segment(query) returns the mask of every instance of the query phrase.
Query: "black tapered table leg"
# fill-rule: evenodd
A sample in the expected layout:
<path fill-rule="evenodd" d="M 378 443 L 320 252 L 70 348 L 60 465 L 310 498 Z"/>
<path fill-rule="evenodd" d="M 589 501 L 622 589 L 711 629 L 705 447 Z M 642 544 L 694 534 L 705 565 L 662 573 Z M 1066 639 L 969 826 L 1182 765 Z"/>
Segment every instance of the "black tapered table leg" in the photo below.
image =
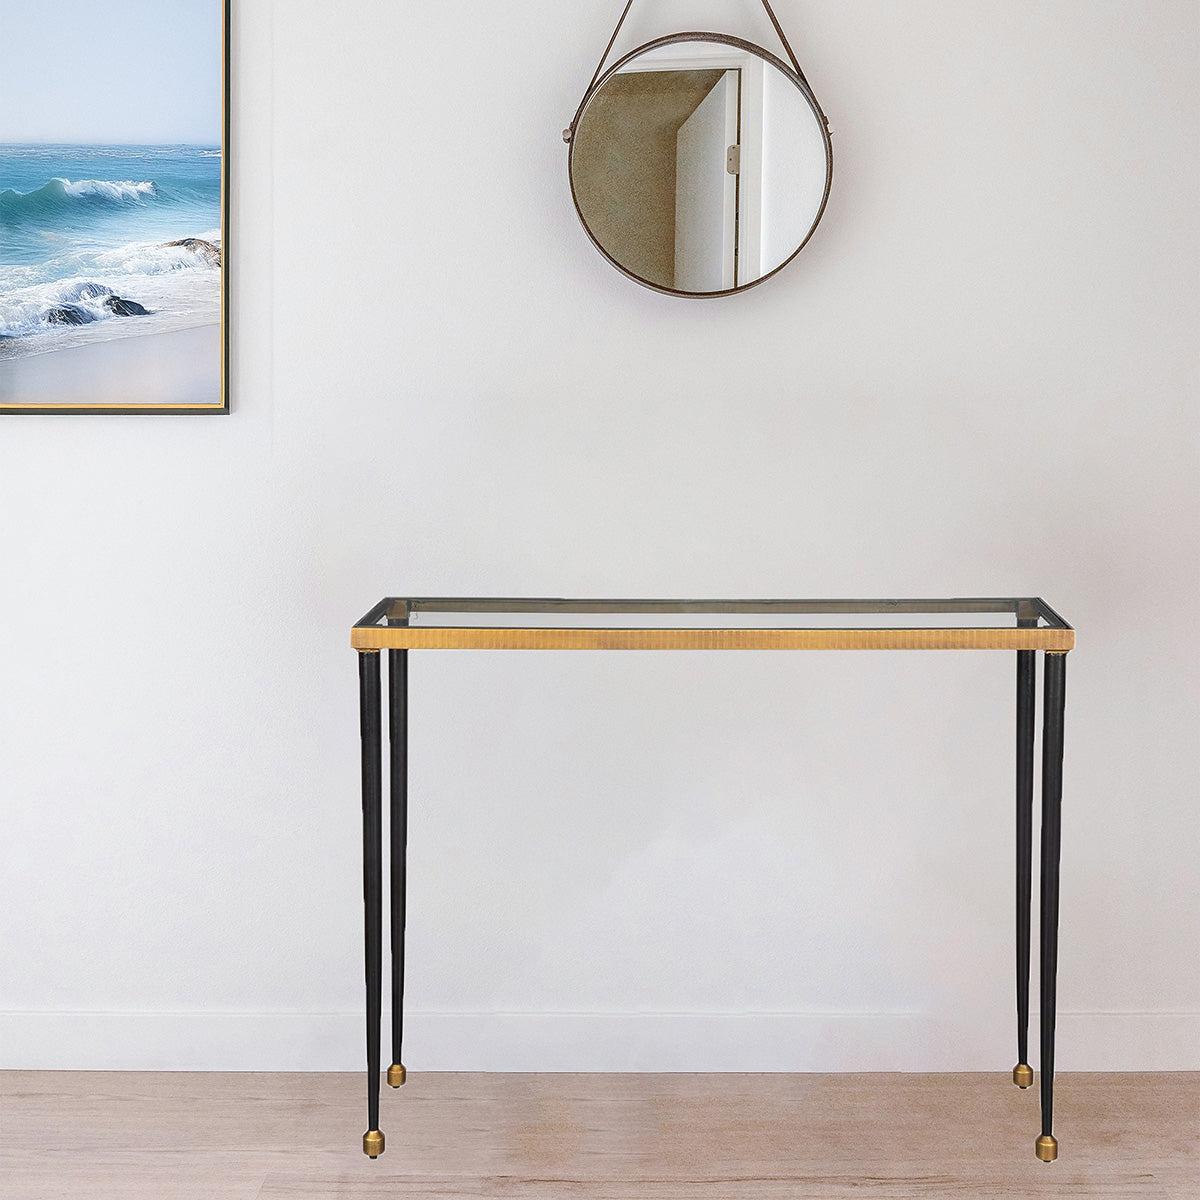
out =
<path fill-rule="evenodd" d="M 1062 777 L 1065 701 L 1066 653 L 1046 652 L 1044 670 L 1043 751 L 1041 851 L 1041 1047 L 1040 1068 L 1042 1128 L 1035 1147 L 1038 1159 L 1049 1162 L 1057 1158 L 1058 1144 L 1053 1134 L 1053 1101 L 1057 950 L 1058 939 Z"/>
<path fill-rule="evenodd" d="M 363 1137 L 363 1151 L 372 1159 L 384 1151 L 384 1136 L 379 1127 L 381 994 L 382 978 L 382 762 L 380 656 L 379 651 L 359 651 L 360 719 L 362 758 L 363 854 L 365 921 L 365 952 L 368 1130 Z"/>
<path fill-rule="evenodd" d="M 407 816 L 407 691 L 408 675 L 407 650 L 389 650 L 390 832 L 390 887 L 391 901 L 390 924 L 391 954 L 392 1060 L 387 1072 L 387 1083 L 394 1088 L 405 1083 L 406 1070 L 402 1062 L 403 1013 L 405 962 Z"/>
<path fill-rule="evenodd" d="M 1034 748 L 1036 669 L 1037 651 L 1017 651 L 1016 732 L 1016 989 L 1018 1062 L 1013 1071 L 1013 1081 L 1023 1089 L 1032 1086 L 1033 1074 L 1028 1057 L 1029 991 L 1030 970 L 1032 860 L 1032 813 L 1034 782 Z"/>

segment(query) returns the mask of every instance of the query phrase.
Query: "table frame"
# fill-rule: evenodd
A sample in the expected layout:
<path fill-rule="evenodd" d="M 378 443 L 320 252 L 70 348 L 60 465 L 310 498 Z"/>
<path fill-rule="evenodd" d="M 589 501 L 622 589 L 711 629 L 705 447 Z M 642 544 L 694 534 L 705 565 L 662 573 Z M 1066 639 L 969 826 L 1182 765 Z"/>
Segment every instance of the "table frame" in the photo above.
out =
<path fill-rule="evenodd" d="M 407 1077 L 402 1061 L 408 802 L 408 650 L 421 649 L 994 649 L 1016 651 L 1016 993 L 1018 1062 L 1011 1075 L 1019 1088 L 1030 1088 L 1034 1078 L 1028 1059 L 1036 665 L 1038 651 L 1045 655 L 1042 748 L 1040 914 L 1040 1086 L 1041 1132 L 1034 1145 L 1037 1158 L 1048 1163 L 1057 1157 L 1058 1143 L 1052 1132 L 1066 655 L 1074 645 L 1074 630 L 1040 598 L 922 600 L 600 601 L 513 599 L 387 598 L 379 602 L 353 626 L 351 644 L 358 653 L 362 775 L 368 1130 L 363 1137 L 363 1151 L 373 1159 L 383 1153 L 385 1140 L 379 1125 L 382 998 L 382 700 L 380 655 L 387 651 L 390 832 L 390 925 L 392 1062 L 387 1071 L 387 1084 L 399 1088 Z M 622 627 L 441 625 L 415 626 L 408 623 L 416 612 L 580 613 L 709 614 L 793 614 L 1004 613 L 1015 617 L 1015 626 L 816 628 L 794 627 Z"/>

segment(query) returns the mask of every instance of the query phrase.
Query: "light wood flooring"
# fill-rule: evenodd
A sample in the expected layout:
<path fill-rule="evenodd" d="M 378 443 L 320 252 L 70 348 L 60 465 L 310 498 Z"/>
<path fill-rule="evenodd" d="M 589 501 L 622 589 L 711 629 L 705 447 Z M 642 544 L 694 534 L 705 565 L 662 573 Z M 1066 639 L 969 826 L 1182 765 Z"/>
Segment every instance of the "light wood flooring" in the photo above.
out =
<path fill-rule="evenodd" d="M 0 1198 L 6 1200 L 290 1200 L 312 1198 L 567 1200 L 905 1200 L 910 1198 L 1145 1197 L 1166 1200 L 1200 1199 L 1200 1073 L 1062 1074 L 1057 1082 L 1056 1129 L 1061 1155 L 1053 1165 L 1037 1161 L 1032 1149 L 1039 1130 L 1037 1090 L 1019 1091 L 1006 1074 L 623 1074 L 412 1073 L 403 1089 L 383 1088 L 381 1125 L 388 1139 L 385 1154 L 373 1162 L 360 1151 L 365 1118 L 364 1078 L 348 1074 L 0 1072 Z"/>

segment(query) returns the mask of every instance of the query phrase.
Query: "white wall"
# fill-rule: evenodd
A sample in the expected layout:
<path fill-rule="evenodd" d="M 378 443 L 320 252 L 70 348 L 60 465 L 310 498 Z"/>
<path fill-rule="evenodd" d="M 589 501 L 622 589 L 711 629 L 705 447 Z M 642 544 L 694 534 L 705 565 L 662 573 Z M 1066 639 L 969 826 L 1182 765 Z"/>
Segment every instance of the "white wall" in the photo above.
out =
<path fill-rule="evenodd" d="M 747 595 L 1043 594 L 1079 626 L 1068 682 L 1059 1059 L 1062 1068 L 1200 1068 L 1197 714 L 1197 10 L 1190 0 L 1126 3 L 783 0 L 776 6 L 834 129 L 836 178 L 826 218 L 797 263 L 765 286 L 727 301 L 681 302 L 636 287 L 603 262 L 575 222 L 560 137 L 617 15 L 613 3 L 423 4 L 246 0 L 236 6 L 234 414 L 227 418 L 6 417 L 0 427 L 1 1055 L 4 1066 L 350 1068 L 360 1063 L 360 844 L 353 620 L 383 594 Z M 413 660 L 410 1068 L 1007 1068 L 1011 1066 L 1011 657 L 980 655 L 448 655 Z M 658 2 L 634 7 L 628 44 L 682 26 L 723 28 L 772 45 L 757 4 Z"/>

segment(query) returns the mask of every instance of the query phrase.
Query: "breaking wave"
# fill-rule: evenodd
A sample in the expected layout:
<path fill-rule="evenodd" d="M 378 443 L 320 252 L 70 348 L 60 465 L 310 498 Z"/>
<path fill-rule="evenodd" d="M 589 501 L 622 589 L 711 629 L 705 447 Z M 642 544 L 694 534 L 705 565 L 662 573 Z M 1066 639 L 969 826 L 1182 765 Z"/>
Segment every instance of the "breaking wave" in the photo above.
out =
<path fill-rule="evenodd" d="M 32 192 L 21 193 L 9 188 L 0 193 L 0 215 L 6 220 L 41 220 L 71 213 L 80 205 L 101 206 L 141 204 L 159 198 L 158 185 L 152 181 L 111 181 L 87 179 L 74 182 L 56 177 Z"/>

